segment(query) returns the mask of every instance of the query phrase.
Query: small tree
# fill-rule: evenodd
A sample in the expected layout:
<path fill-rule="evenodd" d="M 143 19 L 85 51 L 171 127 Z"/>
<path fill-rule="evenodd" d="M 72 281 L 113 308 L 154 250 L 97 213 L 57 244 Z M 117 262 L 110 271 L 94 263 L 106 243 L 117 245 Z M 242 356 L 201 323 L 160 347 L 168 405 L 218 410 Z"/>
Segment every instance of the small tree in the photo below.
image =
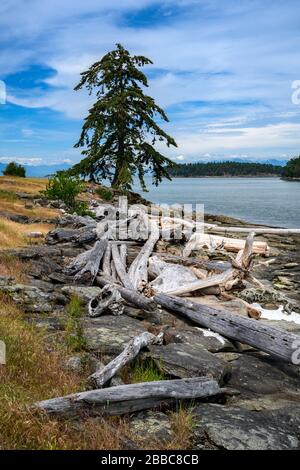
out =
<path fill-rule="evenodd" d="M 90 69 L 82 73 L 82 77 L 75 90 L 86 87 L 91 95 L 95 89 L 97 99 L 85 120 L 80 138 L 75 147 L 85 147 L 82 153 L 86 157 L 70 170 L 70 174 L 80 174 L 94 181 L 109 179 L 113 187 L 123 189 L 130 189 L 133 181 L 133 175 L 137 173 L 142 187 L 145 191 L 144 173 L 148 170 L 152 173 L 154 184 L 158 185 L 164 177 L 171 179 L 167 170 L 175 165 L 172 161 L 161 154 L 154 146 L 156 141 L 165 142 L 167 146 L 177 146 L 173 138 L 163 131 L 155 121 L 156 115 L 165 121 L 169 121 L 166 114 L 155 102 L 153 98 L 144 94 L 142 87 L 148 87 L 147 78 L 138 67 L 153 63 L 144 56 L 132 56 L 118 43 L 117 48 L 107 54 L 99 61 L 93 64 Z"/>
<path fill-rule="evenodd" d="M 85 188 L 84 182 L 80 181 L 79 177 L 73 177 L 69 175 L 66 172 L 62 171 L 61 172 L 57 172 L 54 176 L 50 177 L 46 189 L 41 193 L 46 197 L 51 200 L 59 200 L 63 202 L 67 207 L 69 211 L 75 212 L 80 215 L 85 215 L 90 214 L 86 201 L 79 201 L 75 199 Z"/>
<path fill-rule="evenodd" d="M 14 162 L 9 162 L 3 172 L 4 175 L 7 176 L 13 176 L 26 177 L 26 171 L 25 167 Z"/>

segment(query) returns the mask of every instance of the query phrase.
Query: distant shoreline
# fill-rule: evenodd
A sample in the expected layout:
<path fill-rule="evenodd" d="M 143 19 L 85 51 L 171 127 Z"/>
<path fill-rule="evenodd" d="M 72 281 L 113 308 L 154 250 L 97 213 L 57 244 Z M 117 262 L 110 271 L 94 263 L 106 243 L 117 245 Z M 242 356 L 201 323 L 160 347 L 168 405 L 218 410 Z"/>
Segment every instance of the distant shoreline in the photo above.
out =
<path fill-rule="evenodd" d="M 172 179 L 179 178 L 186 178 L 184 179 L 193 178 L 199 178 L 203 179 L 210 178 L 222 178 L 226 179 L 233 178 L 277 178 L 284 179 L 279 175 L 265 175 L 259 174 L 261 175 L 220 175 L 198 176 L 194 175 L 188 176 L 181 175 L 171 176 Z"/>

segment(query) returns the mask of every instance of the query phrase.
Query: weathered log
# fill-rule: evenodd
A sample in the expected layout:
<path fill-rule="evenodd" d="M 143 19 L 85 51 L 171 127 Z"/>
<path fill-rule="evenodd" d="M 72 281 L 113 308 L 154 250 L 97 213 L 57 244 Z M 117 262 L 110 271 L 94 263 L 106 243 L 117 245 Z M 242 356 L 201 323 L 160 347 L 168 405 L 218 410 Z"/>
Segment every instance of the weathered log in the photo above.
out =
<path fill-rule="evenodd" d="M 144 295 L 139 293 L 134 290 L 125 288 L 115 283 L 113 279 L 107 277 L 101 276 L 96 276 L 96 282 L 101 288 L 108 284 L 112 285 L 118 289 L 123 299 L 127 302 L 141 309 L 148 311 L 154 311 L 157 307 L 155 303 L 152 299 L 144 297 Z"/>
<path fill-rule="evenodd" d="M 127 345 L 120 355 L 119 355 L 103 368 L 103 369 L 96 372 L 89 377 L 89 381 L 93 386 L 93 388 L 101 388 L 106 383 L 125 365 L 130 363 L 139 354 L 140 350 L 152 344 L 162 344 L 163 338 L 163 333 L 156 336 L 148 332 L 144 332 L 132 339 Z"/>
<path fill-rule="evenodd" d="M 124 287 L 131 289 L 134 289 L 133 284 L 128 274 L 124 265 L 124 261 L 121 258 L 118 246 L 116 244 L 112 244 L 112 256 L 116 270 L 117 273 Z"/>
<path fill-rule="evenodd" d="M 114 315 L 121 315 L 124 310 L 124 306 L 122 302 L 122 298 L 120 293 L 117 288 L 111 285 L 105 285 L 102 289 L 100 294 L 90 300 L 88 307 L 88 312 L 90 317 L 96 317 L 101 316 L 104 312 L 108 311 Z"/>
<path fill-rule="evenodd" d="M 204 269 L 210 271 L 214 271 L 217 273 L 223 272 L 227 270 L 231 267 L 231 263 L 227 262 L 219 261 L 221 262 L 215 261 L 201 260 L 201 259 L 189 257 L 184 257 L 173 255 L 162 253 L 155 253 L 155 255 L 163 259 L 164 261 L 177 264 L 181 264 L 184 266 L 193 266 L 200 269 Z"/>
<path fill-rule="evenodd" d="M 132 384 L 88 391 L 42 401 L 36 403 L 34 407 L 52 415 L 58 415 L 67 416 L 79 414 L 85 411 L 93 415 L 119 415 L 150 408 L 154 408 L 166 404 L 171 404 L 179 400 L 193 400 L 212 396 L 224 393 L 226 390 L 220 388 L 217 382 L 207 377 L 167 380 Z"/>
<path fill-rule="evenodd" d="M 203 247 L 206 247 L 211 250 L 219 249 L 223 249 L 227 251 L 237 252 L 244 249 L 245 244 L 245 240 L 239 239 L 230 238 L 214 235 L 200 233 L 196 232 L 191 237 L 189 241 L 185 247 L 183 251 L 183 256 L 187 257 L 193 250 L 197 250 Z M 253 253 L 258 254 L 267 255 L 269 251 L 268 243 L 260 241 L 256 241 L 253 245 Z"/>
<path fill-rule="evenodd" d="M 93 284 L 94 281 L 98 273 L 99 267 L 103 256 L 109 242 L 105 239 L 97 241 L 92 249 L 87 252 L 89 254 L 85 258 L 86 263 L 84 267 L 75 275 L 74 280 L 75 282 L 79 282 Z M 82 257 L 81 260 L 82 263 Z"/>
<path fill-rule="evenodd" d="M 111 276 L 111 243 L 108 243 L 108 245 L 104 254 L 103 259 L 102 266 L 102 270 L 103 274 L 107 276 Z"/>
<path fill-rule="evenodd" d="M 244 277 L 247 276 L 252 263 L 254 240 L 254 232 L 251 232 L 248 236 L 244 245 L 244 249 L 240 250 L 235 260 L 232 261 L 233 267 L 222 273 L 210 276 L 205 279 L 193 281 L 179 286 L 180 287 L 169 289 L 166 293 L 173 295 L 180 295 L 214 286 L 224 286 L 226 290 L 229 290 Z"/>
<path fill-rule="evenodd" d="M 147 268 L 149 258 L 153 250 L 155 245 L 159 238 L 159 231 L 158 224 L 154 221 L 150 221 L 149 223 L 151 231 L 148 239 L 140 251 L 138 255 L 132 263 L 129 269 L 128 273 L 134 288 L 137 289 L 144 283 L 147 283 L 148 279 Z"/>
<path fill-rule="evenodd" d="M 149 284 L 151 288 L 153 288 L 155 292 L 166 292 L 170 290 L 175 290 L 186 284 L 190 284 L 197 281 L 197 276 L 192 272 L 190 268 L 177 264 L 167 263 L 156 256 L 152 256 L 149 260 L 149 271 L 157 277 Z"/>
<path fill-rule="evenodd" d="M 156 294 L 153 299 L 163 307 L 176 313 L 179 314 L 198 325 L 208 328 L 228 338 L 247 344 L 277 357 L 285 361 L 292 363 L 293 359 L 293 355 L 299 343 L 299 336 L 293 333 L 269 326 L 259 321 L 241 316 L 222 309 L 218 309 L 196 303 L 191 301 L 162 294 Z"/>
<path fill-rule="evenodd" d="M 216 233 L 249 233 L 253 231 L 257 234 L 264 234 L 289 235 L 300 234 L 300 229 L 286 229 L 280 228 L 258 227 L 229 227 L 213 226 L 208 229 L 209 232 Z"/>

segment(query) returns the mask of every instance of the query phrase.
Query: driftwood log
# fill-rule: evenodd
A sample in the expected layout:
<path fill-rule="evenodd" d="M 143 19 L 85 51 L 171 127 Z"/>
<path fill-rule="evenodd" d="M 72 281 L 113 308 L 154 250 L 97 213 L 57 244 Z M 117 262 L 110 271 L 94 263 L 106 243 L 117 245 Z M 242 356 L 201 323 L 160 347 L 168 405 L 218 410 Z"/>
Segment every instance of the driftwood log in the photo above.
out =
<path fill-rule="evenodd" d="M 89 377 L 89 383 L 95 388 L 101 388 L 105 384 L 125 365 L 131 362 L 139 354 L 140 350 L 152 344 L 162 344 L 163 338 L 163 333 L 156 336 L 148 332 L 144 332 L 132 339 L 127 345 L 120 355 L 119 355 L 103 368 L 103 369 L 96 372 Z"/>
<path fill-rule="evenodd" d="M 277 357 L 287 362 L 292 363 L 292 358 L 296 348 L 299 343 L 299 336 L 281 329 L 269 326 L 259 321 L 234 314 L 228 311 L 214 308 L 196 303 L 191 301 L 162 294 L 157 294 L 153 298 L 159 305 L 184 317 L 198 325 L 207 328 L 228 338 L 247 344 Z"/>
<path fill-rule="evenodd" d="M 244 248 L 245 244 L 245 240 L 239 239 L 229 238 L 220 236 L 201 233 L 195 232 L 191 237 L 189 241 L 186 245 L 183 251 L 183 256 L 188 257 L 193 250 L 197 250 L 203 247 L 207 247 L 211 251 L 218 249 L 223 249 L 226 251 L 234 252 L 238 252 Z M 258 254 L 264 255 L 268 255 L 269 251 L 268 243 L 261 241 L 256 241 L 253 245 L 253 253 Z"/>
<path fill-rule="evenodd" d="M 173 295 L 181 295 L 198 290 L 204 289 L 215 286 L 224 286 L 225 290 L 230 290 L 235 284 L 248 275 L 250 269 L 252 264 L 254 240 L 254 232 L 251 232 L 244 243 L 244 249 L 238 252 L 236 259 L 232 261 L 233 266 L 229 269 L 221 273 L 200 280 L 196 280 L 189 283 L 183 283 L 182 286 L 179 278 L 178 281 L 178 287 L 169 289 L 166 293 Z"/>
<path fill-rule="evenodd" d="M 217 382 L 207 377 L 167 380 L 132 384 L 88 391 L 42 401 L 36 403 L 34 407 L 53 415 L 59 415 L 66 416 L 80 414 L 84 411 L 94 415 L 119 415 L 156 407 L 166 404 L 171 404 L 179 400 L 191 400 L 213 396 L 219 394 L 225 393 L 225 389 L 220 388 Z"/>
<path fill-rule="evenodd" d="M 107 284 L 102 289 L 100 294 L 90 300 L 88 307 L 88 312 L 90 317 L 100 317 L 103 313 L 108 312 L 114 315 L 121 315 L 124 310 L 124 306 L 121 295 L 119 291 L 115 286 Z"/>
<path fill-rule="evenodd" d="M 120 293 L 123 299 L 130 304 L 134 305 L 138 308 L 148 311 L 154 311 L 157 307 L 153 299 L 147 298 L 142 294 L 134 290 L 126 288 L 114 282 L 112 278 L 108 278 L 107 276 L 96 276 L 96 284 L 103 288 L 106 285 L 113 285 Z"/>

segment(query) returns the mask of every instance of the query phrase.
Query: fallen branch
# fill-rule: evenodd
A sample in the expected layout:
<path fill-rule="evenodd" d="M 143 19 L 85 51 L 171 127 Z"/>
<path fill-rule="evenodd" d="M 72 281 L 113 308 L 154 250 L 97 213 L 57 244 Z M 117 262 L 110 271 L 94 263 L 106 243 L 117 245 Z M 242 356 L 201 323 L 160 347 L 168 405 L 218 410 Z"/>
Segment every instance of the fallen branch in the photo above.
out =
<path fill-rule="evenodd" d="M 159 238 L 159 231 L 158 224 L 153 221 L 149 222 L 151 230 L 150 235 L 148 239 L 131 265 L 128 272 L 130 279 L 134 288 L 137 289 L 144 283 L 147 283 L 148 279 L 148 271 L 147 273 L 148 260 Z"/>
<path fill-rule="evenodd" d="M 84 410 L 94 415 L 119 415 L 172 403 L 178 400 L 193 400 L 199 398 L 203 398 L 219 394 L 224 393 L 224 389 L 220 388 L 217 382 L 207 377 L 167 380 L 132 384 L 88 391 L 42 401 L 36 403 L 34 407 L 53 415 L 61 415 L 65 416 L 81 414 Z"/>
<path fill-rule="evenodd" d="M 130 341 L 120 355 L 114 359 L 101 370 L 96 372 L 89 377 L 89 381 L 93 386 L 95 388 L 101 388 L 106 383 L 125 365 L 131 362 L 139 354 L 140 350 L 152 344 L 162 344 L 163 338 L 163 334 L 156 336 L 148 332 L 144 332 L 137 336 Z"/>
<path fill-rule="evenodd" d="M 241 316 L 222 309 L 217 309 L 187 300 L 170 296 L 163 294 L 156 294 L 153 299 L 159 304 L 165 308 L 179 314 L 198 325 L 212 330 L 226 337 L 249 345 L 275 356 L 287 362 L 292 363 L 297 344 L 299 344 L 299 336 L 293 333 L 269 326 L 259 321 Z"/>
<path fill-rule="evenodd" d="M 143 295 L 134 290 L 125 288 L 121 286 L 116 283 L 110 278 L 102 276 L 97 276 L 96 281 L 97 285 L 103 287 L 107 284 L 116 288 L 120 293 L 123 299 L 127 302 L 141 309 L 148 311 L 154 311 L 157 307 L 155 303 L 152 299 L 147 298 Z"/>
<path fill-rule="evenodd" d="M 95 244 L 93 248 L 87 252 L 89 254 L 85 258 L 86 264 L 75 276 L 73 281 L 78 282 L 92 284 L 97 276 L 101 260 L 107 247 L 108 243 L 109 242 L 105 239 L 101 240 L 98 240 Z"/>

